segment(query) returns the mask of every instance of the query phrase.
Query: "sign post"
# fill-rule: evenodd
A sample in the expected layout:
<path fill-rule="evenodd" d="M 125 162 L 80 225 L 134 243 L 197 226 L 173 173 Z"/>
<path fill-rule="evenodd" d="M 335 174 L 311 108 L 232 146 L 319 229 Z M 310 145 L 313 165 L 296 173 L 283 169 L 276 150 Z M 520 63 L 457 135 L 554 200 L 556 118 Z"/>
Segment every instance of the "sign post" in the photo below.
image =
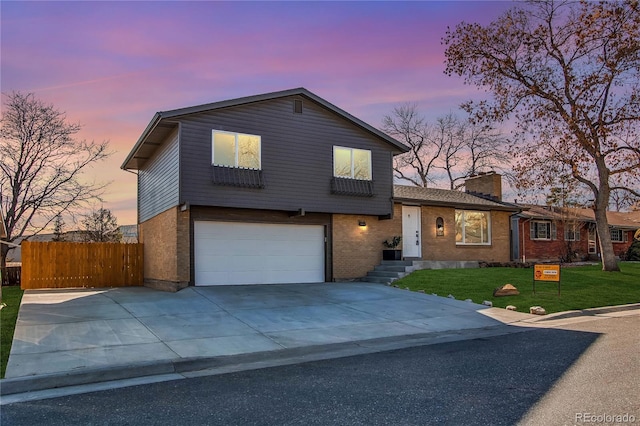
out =
<path fill-rule="evenodd" d="M 558 290 L 558 296 L 560 296 L 560 264 L 534 264 L 533 287 L 533 292 L 535 295 L 536 291 L 535 286 L 537 281 L 553 282 L 557 282 Z"/>

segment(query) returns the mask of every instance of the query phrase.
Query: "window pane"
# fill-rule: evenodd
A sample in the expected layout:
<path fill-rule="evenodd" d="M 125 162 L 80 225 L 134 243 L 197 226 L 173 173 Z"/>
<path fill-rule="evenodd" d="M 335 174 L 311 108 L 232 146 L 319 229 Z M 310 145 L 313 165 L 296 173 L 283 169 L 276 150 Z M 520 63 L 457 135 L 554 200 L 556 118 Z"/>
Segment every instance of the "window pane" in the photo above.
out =
<path fill-rule="evenodd" d="M 487 244 L 490 242 L 489 231 L 489 213 L 483 212 L 485 213 L 480 213 L 482 216 L 482 243 Z"/>
<path fill-rule="evenodd" d="M 235 134 L 215 132 L 214 134 L 213 163 L 215 165 L 235 167 Z"/>
<path fill-rule="evenodd" d="M 456 243 L 463 243 L 463 212 L 461 211 L 455 211 L 455 227 Z"/>
<path fill-rule="evenodd" d="M 548 239 L 548 232 L 547 232 L 549 224 L 547 223 L 542 222 L 538 222 L 536 223 L 537 233 L 536 238 L 539 239 Z"/>
<path fill-rule="evenodd" d="M 241 167 L 255 169 L 260 169 L 260 137 L 252 135 L 240 134 L 238 136 L 238 167 Z"/>
<path fill-rule="evenodd" d="M 351 150 L 347 148 L 334 147 L 334 176 L 339 177 L 344 177 L 351 178 Z"/>
<path fill-rule="evenodd" d="M 490 213 L 488 212 L 466 211 L 460 210 L 455 212 L 456 236 L 456 243 L 461 244 L 490 244 Z"/>
<path fill-rule="evenodd" d="M 464 225 L 465 229 L 465 243 L 470 244 L 479 244 L 484 242 L 483 239 L 484 231 L 483 226 L 485 221 L 483 213 L 477 212 L 465 212 L 465 221 Z"/>
<path fill-rule="evenodd" d="M 371 152 L 367 150 L 353 149 L 354 174 L 353 178 L 363 180 L 371 180 Z"/>

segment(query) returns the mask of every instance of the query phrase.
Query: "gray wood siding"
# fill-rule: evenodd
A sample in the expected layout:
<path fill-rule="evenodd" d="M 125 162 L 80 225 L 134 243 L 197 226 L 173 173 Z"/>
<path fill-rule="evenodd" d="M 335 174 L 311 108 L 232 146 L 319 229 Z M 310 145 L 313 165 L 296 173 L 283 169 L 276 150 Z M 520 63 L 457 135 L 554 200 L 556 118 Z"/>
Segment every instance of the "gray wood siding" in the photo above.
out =
<path fill-rule="evenodd" d="M 181 134 L 182 200 L 194 205 L 284 210 L 294 211 L 300 209 L 311 212 L 367 214 L 382 215 L 392 213 L 392 146 L 321 106 L 305 98 L 293 96 L 187 116 L 181 119 Z M 266 187 L 261 189 L 214 185 L 211 178 L 211 129 L 261 135 L 262 167 Z M 333 145 L 372 150 L 372 175 L 375 185 L 373 197 L 362 197 L 331 194 L 331 180 L 333 176 Z M 293 98 L 303 99 L 304 108 L 302 114 L 294 114 L 293 109 Z"/>
<path fill-rule="evenodd" d="M 138 178 L 139 222 L 141 223 L 166 210 L 179 204 L 179 142 L 178 131 L 174 131 L 167 139 L 150 160 L 139 171 Z"/>

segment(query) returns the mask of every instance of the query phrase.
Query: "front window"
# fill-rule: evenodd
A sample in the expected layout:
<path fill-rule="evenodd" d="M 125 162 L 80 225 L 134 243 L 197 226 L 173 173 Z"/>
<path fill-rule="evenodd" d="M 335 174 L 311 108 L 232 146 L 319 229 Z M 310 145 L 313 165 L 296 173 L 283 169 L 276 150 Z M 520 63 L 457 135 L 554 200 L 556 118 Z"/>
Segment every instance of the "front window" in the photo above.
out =
<path fill-rule="evenodd" d="M 611 229 L 610 234 L 611 232 L 611 238 L 612 242 L 626 242 L 626 234 L 623 230 L 613 228 L 615 229 Z"/>
<path fill-rule="evenodd" d="M 486 245 L 490 244 L 490 213 L 479 211 L 455 210 L 456 236 L 456 244 L 463 245 Z"/>
<path fill-rule="evenodd" d="M 232 167 L 252 169 L 261 169 L 261 137 L 256 135 L 243 134 L 223 131 L 212 130 L 212 163 L 216 166 Z"/>
<path fill-rule="evenodd" d="M 334 177 L 347 178 L 362 180 L 372 180 L 371 165 L 371 151 L 367 150 L 334 146 Z"/>
<path fill-rule="evenodd" d="M 580 241 L 580 228 L 578 224 L 565 224 L 565 240 L 568 241 Z"/>
<path fill-rule="evenodd" d="M 549 221 L 531 221 L 530 224 L 530 240 L 547 240 L 556 239 L 556 224 Z"/>

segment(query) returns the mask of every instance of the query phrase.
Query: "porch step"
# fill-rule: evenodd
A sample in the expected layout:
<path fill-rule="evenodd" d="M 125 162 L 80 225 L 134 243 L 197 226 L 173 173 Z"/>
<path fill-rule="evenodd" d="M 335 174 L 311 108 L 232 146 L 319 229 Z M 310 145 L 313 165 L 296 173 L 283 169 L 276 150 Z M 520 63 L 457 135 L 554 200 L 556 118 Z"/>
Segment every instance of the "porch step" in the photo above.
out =
<path fill-rule="evenodd" d="M 427 269 L 445 269 L 468 268 L 479 268 L 479 261 L 434 261 L 412 260 L 402 260 L 400 261 L 382 261 L 380 265 L 375 266 L 374 270 L 368 272 L 366 276 L 360 279 L 360 281 L 367 282 L 381 283 L 390 284 L 394 281 L 407 275 L 416 270 Z"/>
<path fill-rule="evenodd" d="M 366 277 L 362 277 L 361 281 L 381 283 L 389 284 L 394 281 L 405 276 L 413 270 L 413 262 L 409 260 L 383 260 L 381 264 L 376 266 L 373 270 L 368 272 Z"/>
<path fill-rule="evenodd" d="M 373 271 L 369 271 L 367 275 L 367 276 L 380 277 L 400 278 L 406 275 L 406 271 L 396 271 L 378 270 L 374 269 Z"/>

